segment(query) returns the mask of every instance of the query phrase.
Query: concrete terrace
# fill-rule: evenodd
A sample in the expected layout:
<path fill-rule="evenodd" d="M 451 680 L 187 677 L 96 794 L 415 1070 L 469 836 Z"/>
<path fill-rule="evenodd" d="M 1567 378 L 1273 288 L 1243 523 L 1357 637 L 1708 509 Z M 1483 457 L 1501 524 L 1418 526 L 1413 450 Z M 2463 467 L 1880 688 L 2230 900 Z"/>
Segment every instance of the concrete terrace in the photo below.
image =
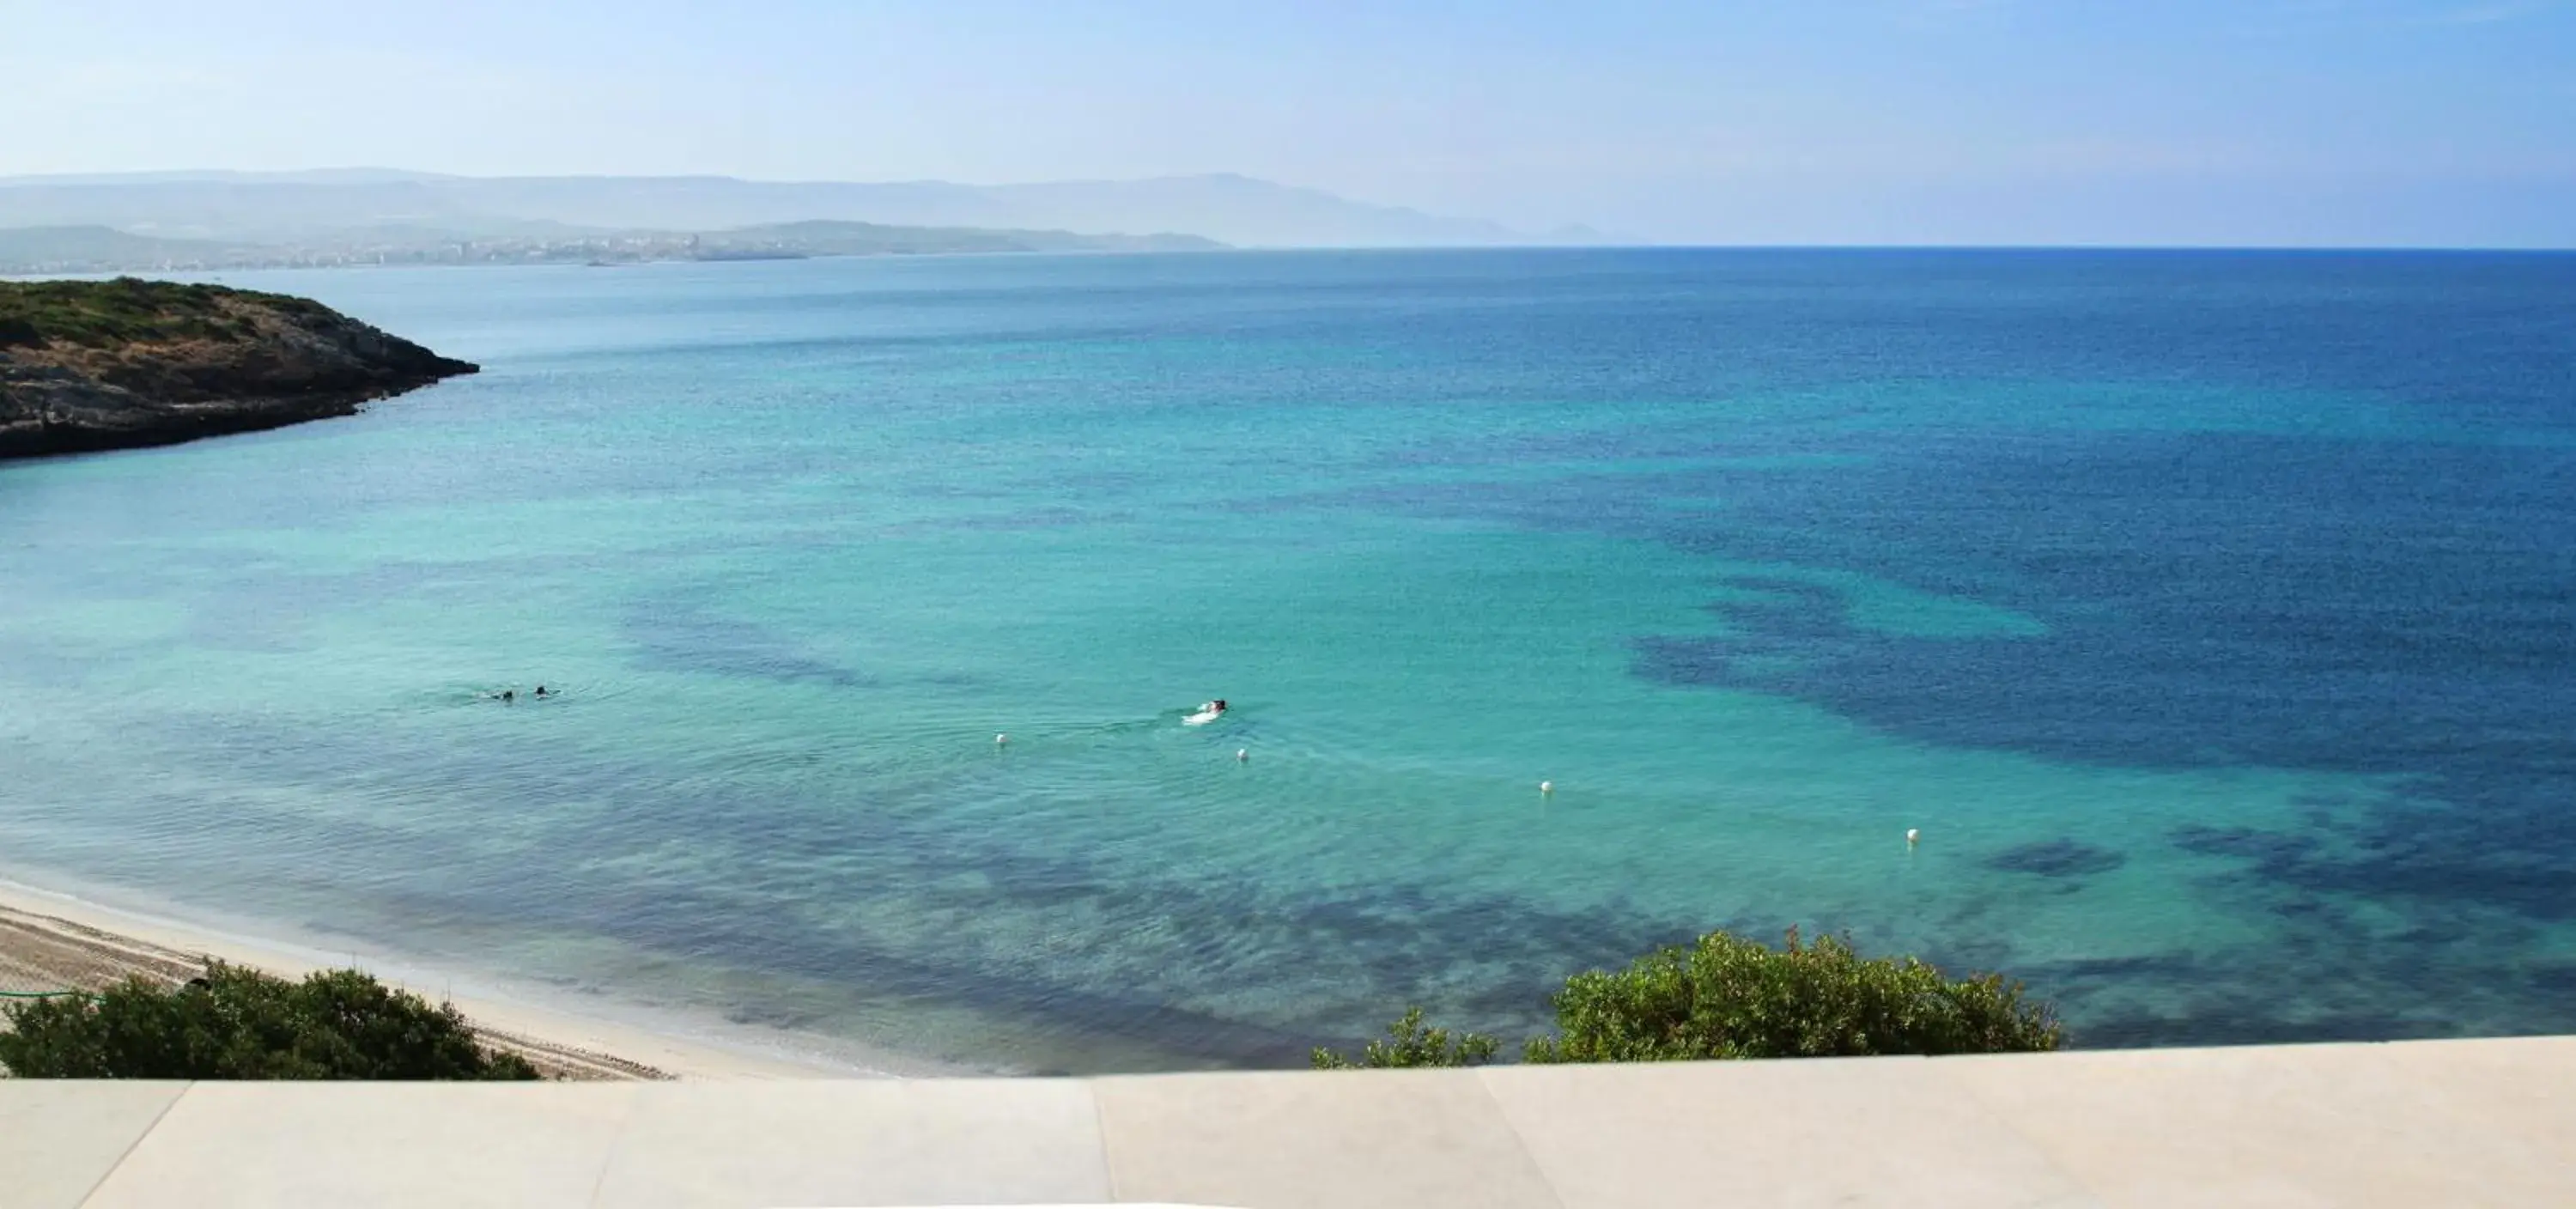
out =
<path fill-rule="evenodd" d="M 504 1085 L 0 1083 L 0 1204 L 12 1209 L 148 1206 L 758 1206 L 1169 1203 L 1245 1207 L 1567 1207 L 1885 1205 L 1889 1206 L 2576 1206 L 2576 1037 L 1985 1057 L 1367 1073 L 1260 1073 L 1058 1079 Z"/>

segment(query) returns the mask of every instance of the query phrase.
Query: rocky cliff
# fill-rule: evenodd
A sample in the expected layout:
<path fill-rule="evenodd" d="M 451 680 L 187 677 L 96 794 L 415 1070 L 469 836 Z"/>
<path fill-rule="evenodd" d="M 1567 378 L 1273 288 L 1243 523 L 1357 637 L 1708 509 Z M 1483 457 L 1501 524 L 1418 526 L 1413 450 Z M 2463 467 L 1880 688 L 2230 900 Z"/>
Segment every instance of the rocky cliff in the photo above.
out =
<path fill-rule="evenodd" d="M 151 446 L 351 414 L 365 403 L 477 370 L 299 297 L 123 278 L 105 282 L 0 282 L 0 458 Z"/>

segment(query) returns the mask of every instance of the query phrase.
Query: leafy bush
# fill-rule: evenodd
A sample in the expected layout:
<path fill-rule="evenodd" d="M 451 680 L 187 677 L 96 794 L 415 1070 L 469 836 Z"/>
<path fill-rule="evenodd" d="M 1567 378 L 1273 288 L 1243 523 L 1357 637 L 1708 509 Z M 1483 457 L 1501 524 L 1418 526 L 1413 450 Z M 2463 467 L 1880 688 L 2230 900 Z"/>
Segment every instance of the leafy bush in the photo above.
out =
<path fill-rule="evenodd" d="M 1422 1008 L 1414 1007 L 1388 1029 L 1389 1039 L 1370 1042 L 1357 1060 L 1348 1059 L 1331 1050 L 1319 1047 L 1312 1051 L 1311 1062 L 1316 1069 L 1450 1067 L 1481 1065 L 1490 1060 L 1500 1045 L 1494 1037 L 1469 1032 L 1453 1038 L 1446 1029 L 1427 1029 L 1422 1026 Z"/>
<path fill-rule="evenodd" d="M 96 996 L 55 998 L 14 1003 L 5 1008 L 8 1029 L 0 1032 L 0 1064 L 19 1077 L 55 1078 L 477 1080 L 534 1079 L 538 1074 L 521 1056 L 479 1048 L 470 1026 L 452 1005 L 432 1006 L 415 994 L 382 986 L 374 977 L 352 970 L 317 972 L 297 983 L 216 962 L 202 980 L 170 989 L 136 978 Z"/>
<path fill-rule="evenodd" d="M 1530 1040 L 1523 1057 L 1532 1063 L 1579 1063 L 1901 1054 L 1927 1055 L 2055 1050 L 2063 1044 L 2063 1031 L 2047 1004 L 2024 1000 L 2022 987 L 1993 974 L 1954 980 L 1914 957 L 1866 959 L 1832 936 L 1804 945 L 1793 928 L 1781 950 L 1717 930 L 1688 948 L 1669 947 L 1639 958 L 1623 971 L 1576 974 L 1553 999 L 1560 1035 Z M 1396 1043 L 1372 1043 L 1356 1063 L 1319 1048 L 1313 1056 L 1316 1067 L 1471 1065 L 1491 1057 L 1492 1042 L 1484 1038 L 1481 1053 L 1445 1047 L 1445 1030 L 1423 1030 L 1418 1008 L 1389 1030 Z"/>
<path fill-rule="evenodd" d="M 1830 935 L 1804 946 L 1793 928 L 1781 950 L 1720 931 L 1703 936 L 1692 948 L 1670 947 L 1638 959 L 1623 971 L 1577 974 L 1554 999 L 1561 1037 L 1534 1039 L 1524 1054 L 1531 1062 L 1598 1062 L 1912 1054 L 1927 1055 L 2054 1050 L 2064 1035 L 2048 1005 L 2024 1001 L 2022 988 L 1994 974 L 1953 981 L 1915 957 L 1866 959 Z"/>

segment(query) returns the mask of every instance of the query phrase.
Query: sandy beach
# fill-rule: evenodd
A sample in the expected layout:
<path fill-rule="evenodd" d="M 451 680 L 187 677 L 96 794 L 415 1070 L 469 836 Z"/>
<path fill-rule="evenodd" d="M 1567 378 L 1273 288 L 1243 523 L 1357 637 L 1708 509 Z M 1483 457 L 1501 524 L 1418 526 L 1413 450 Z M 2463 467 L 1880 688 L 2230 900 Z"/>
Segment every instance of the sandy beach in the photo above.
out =
<path fill-rule="evenodd" d="M 81 897 L 0 880 L 0 991 L 92 990 L 136 976 L 175 983 L 196 975 L 210 958 L 290 977 L 352 962 L 283 945 L 263 944 L 177 921 L 107 907 Z M 493 997 L 455 994 L 361 960 L 354 964 L 434 1001 L 451 1000 L 465 1013 L 486 1043 L 524 1055 L 549 1077 L 582 1080 L 847 1078 L 875 1073 L 786 1052 L 740 1048 Z"/>

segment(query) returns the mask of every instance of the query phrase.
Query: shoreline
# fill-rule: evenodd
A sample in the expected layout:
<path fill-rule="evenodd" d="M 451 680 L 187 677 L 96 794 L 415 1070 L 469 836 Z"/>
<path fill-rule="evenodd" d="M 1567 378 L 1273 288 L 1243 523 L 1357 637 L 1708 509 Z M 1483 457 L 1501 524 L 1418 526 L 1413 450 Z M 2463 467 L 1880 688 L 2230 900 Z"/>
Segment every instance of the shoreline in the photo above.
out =
<path fill-rule="evenodd" d="M 965 1069 L 781 1031 L 694 1021 L 638 1004 L 618 1004 L 619 1010 L 591 1012 L 547 1002 L 550 996 L 495 985 L 488 978 L 408 963 L 397 954 L 357 951 L 275 939 L 185 920 L 177 903 L 132 906 L 143 896 L 63 878 L 11 868 L 0 872 L 0 969 L 106 971 L 110 982 L 129 973 L 154 975 L 207 957 L 293 979 L 321 969 L 355 967 L 434 1002 L 453 1002 L 488 1042 L 520 1052 L 553 1075 L 581 1079 L 766 1080 L 784 1079 L 917 1078 L 975 1073 Z"/>

